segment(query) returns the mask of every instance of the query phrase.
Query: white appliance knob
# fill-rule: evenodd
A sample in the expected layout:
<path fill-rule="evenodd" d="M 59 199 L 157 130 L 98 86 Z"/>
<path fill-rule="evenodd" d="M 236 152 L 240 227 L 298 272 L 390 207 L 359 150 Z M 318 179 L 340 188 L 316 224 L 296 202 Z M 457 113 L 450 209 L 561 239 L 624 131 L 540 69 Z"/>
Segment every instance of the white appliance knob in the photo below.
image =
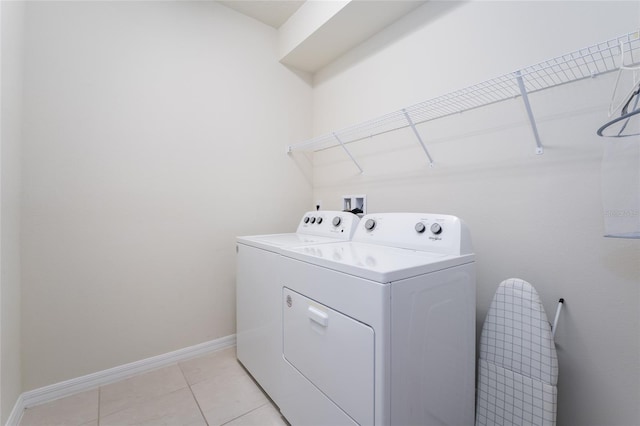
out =
<path fill-rule="evenodd" d="M 310 220 L 311 224 L 315 223 L 316 220 L 315 217 L 311 217 Z"/>
<path fill-rule="evenodd" d="M 304 223 L 308 223 L 310 219 L 308 218 L 310 217 L 304 217 Z"/>
<path fill-rule="evenodd" d="M 321 224 L 323 220 L 323 219 L 322 217 L 318 217 L 317 222 L 317 224 Z"/>
<path fill-rule="evenodd" d="M 440 225 L 436 223 L 435 223 L 431 225 L 430 229 L 433 234 L 437 235 L 441 233 L 442 231 L 442 229 Z"/>
<path fill-rule="evenodd" d="M 365 223 L 365 229 L 369 231 L 373 230 L 375 228 L 376 224 L 375 220 L 373 219 L 368 219 Z"/>
<path fill-rule="evenodd" d="M 339 226 L 341 222 L 341 218 L 339 216 L 335 216 L 337 217 L 334 217 L 332 223 L 335 227 Z"/>
<path fill-rule="evenodd" d="M 421 222 L 417 222 L 415 226 L 415 229 L 417 233 L 422 233 L 424 232 L 426 228 L 424 224 Z"/>

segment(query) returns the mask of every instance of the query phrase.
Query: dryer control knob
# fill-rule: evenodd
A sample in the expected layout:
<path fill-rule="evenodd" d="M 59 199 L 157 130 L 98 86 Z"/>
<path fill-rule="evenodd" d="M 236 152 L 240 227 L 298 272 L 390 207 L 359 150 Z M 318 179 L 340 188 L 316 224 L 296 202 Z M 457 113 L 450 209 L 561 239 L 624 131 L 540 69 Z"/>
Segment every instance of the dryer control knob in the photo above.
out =
<path fill-rule="evenodd" d="M 333 219 L 332 223 L 335 227 L 339 226 L 341 222 L 341 218 L 339 216 L 335 216 Z"/>
<path fill-rule="evenodd" d="M 441 233 L 442 231 L 442 229 L 440 225 L 436 223 L 435 223 L 431 225 L 430 229 L 433 234 L 437 235 Z"/>
<path fill-rule="evenodd" d="M 310 219 L 310 223 L 313 223 L 311 224 L 315 223 L 316 219 L 315 217 L 311 217 Z"/>
<path fill-rule="evenodd" d="M 310 217 L 304 217 L 303 221 L 305 222 L 303 223 L 308 223 L 310 219 L 308 218 Z"/>
<path fill-rule="evenodd" d="M 364 224 L 366 230 L 370 231 L 374 229 L 376 225 L 376 223 L 374 219 L 369 219 L 365 222 L 365 226 Z"/>
<path fill-rule="evenodd" d="M 321 224 L 323 220 L 323 219 L 322 217 L 318 217 L 317 220 L 317 224 Z"/>
<path fill-rule="evenodd" d="M 415 226 L 415 231 L 418 233 L 423 233 L 426 229 L 425 225 L 421 222 L 418 222 Z"/>

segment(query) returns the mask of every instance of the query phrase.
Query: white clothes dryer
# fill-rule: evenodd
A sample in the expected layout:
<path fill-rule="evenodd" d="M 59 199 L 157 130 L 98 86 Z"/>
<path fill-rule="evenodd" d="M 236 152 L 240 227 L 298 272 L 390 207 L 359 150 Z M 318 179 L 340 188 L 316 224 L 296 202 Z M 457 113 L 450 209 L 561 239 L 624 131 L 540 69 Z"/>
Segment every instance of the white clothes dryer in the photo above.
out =
<path fill-rule="evenodd" d="M 279 281 L 280 273 L 277 269 L 279 253 L 286 247 L 322 244 L 349 240 L 352 236 L 359 220 L 358 216 L 348 212 L 330 211 L 314 211 L 305 213 L 302 217 L 295 233 L 247 236 L 237 237 L 236 318 L 237 327 L 236 338 L 238 359 L 277 405 L 279 403 L 282 375 L 279 371 L 282 366 L 282 311 L 280 306 L 281 286 Z"/>
<path fill-rule="evenodd" d="M 282 249 L 279 269 L 284 272 L 281 281 L 282 331 L 282 393 L 278 404 L 283 415 L 294 425 L 474 425 L 475 363 L 475 267 L 469 231 L 457 217 L 447 215 L 402 213 L 368 214 L 359 222 L 352 241 Z"/>

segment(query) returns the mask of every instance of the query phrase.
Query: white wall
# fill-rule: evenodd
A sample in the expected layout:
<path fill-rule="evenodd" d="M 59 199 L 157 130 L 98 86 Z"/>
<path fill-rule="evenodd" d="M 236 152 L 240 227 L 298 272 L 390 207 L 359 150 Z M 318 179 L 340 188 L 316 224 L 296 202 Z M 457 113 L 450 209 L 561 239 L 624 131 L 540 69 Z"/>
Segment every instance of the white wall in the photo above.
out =
<path fill-rule="evenodd" d="M 308 80 L 277 63 L 277 31 L 213 2 L 28 2 L 25 47 L 25 126 L 23 156 L 23 361 L 24 391 L 235 333 L 235 235 L 293 231 L 300 214 L 311 206 L 311 182 L 284 153 L 284 145 L 310 136 L 311 90 Z"/>
<path fill-rule="evenodd" d="M 478 324 L 480 328 L 496 287 L 504 278 L 519 277 L 530 281 L 540 293 L 549 316 L 553 318 L 558 297 L 567 299 L 556 336 L 560 364 L 558 425 L 627 425 L 640 423 L 640 241 L 604 238 L 600 172 L 604 140 L 594 134 L 604 120 L 614 77 L 612 74 L 531 95 L 531 101 L 545 148 L 544 156 L 534 155 L 534 143 L 520 98 L 418 126 L 437 164 L 432 170 L 410 130 L 404 130 L 349 145 L 365 172 L 362 176 L 339 148 L 314 154 L 314 199 L 322 200 L 325 208 L 339 208 L 342 194 L 366 194 L 370 212 L 415 211 L 450 213 L 462 217 L 470 227 L 477 256 L 478 284 Z M 639 28 L 639 2 L 430 2 L 317 73 L 314 82 L 314 135 L 323 134 L 523 67 Z"/>
<path fill-rule="evenodd" d="M 640 250 L 637 241 L 603 239 L 600 173 L 603 141 L 592 134 L 604 117 L 613 75 L 531 96 L 546 151 L 543 157 L 533 155 L 533 144 L 520 101 L 516 100 L 419 126 L 438 164 L 431 170 L 409 132 L 397 132 L 353 147 L 367 173 L 361 176 L 338 149 L 315 154 L 313 198 L 305 156 L 290 162 L 282 147 L 310 136 L 312 106 L 314 135 L 333 130 L 637 28 L 640 11 L 637 2 L 480 2 L 474 3 L 430 2 L 318 73 L 312 95 L 305 79 L 277 63 L 276 31 L 211 2 L 28 2 L 26 10 L 24 128 L 22 155 L 22 299 L 23 391 L 234 333 L 234 235 L 292 230 L 301 212 L 321 198 L 324 208 L 340 208 L 339 196 L 366 193 L 370 211 L 437 211 L 459 215 L 471 226 L 477 255 L 479 326 L 498 282 L 512 275 L 527 279 L 537 287 L 551 317 L 558 297 L 567 298 L 557 337 L 560 360 L 559 425 L 637 424 L 640 388 Z M 5 183 L 19 181 L 17 154 L 5 155 L 4 26 L 5 7 L 3 3 L 2 280 L 2 401 L 10 404 L 19 391 L 14 378 L 5 386 L 4 362 L 16 362 L 15 333 L 21 321 L 5 321 L 7 302 L 17 302 L 20 291 L 7 298 L 5 275 L 5 261 L 15 267 L 18 257 L 5 257 L 5 219 L 19 220 L 16 202 L 5 204 Z"/>
<path fill-rule="evenodd" d="M 1 102 L 0 179 L 0 318 L 0 425 L 5 423 L 22 389 L 21 378 L 20 335 L 20 179 L 22 92 L 22 45 L 24 25 L 24 2 L 4 2 L 0 2 L 1 23 Z"/>

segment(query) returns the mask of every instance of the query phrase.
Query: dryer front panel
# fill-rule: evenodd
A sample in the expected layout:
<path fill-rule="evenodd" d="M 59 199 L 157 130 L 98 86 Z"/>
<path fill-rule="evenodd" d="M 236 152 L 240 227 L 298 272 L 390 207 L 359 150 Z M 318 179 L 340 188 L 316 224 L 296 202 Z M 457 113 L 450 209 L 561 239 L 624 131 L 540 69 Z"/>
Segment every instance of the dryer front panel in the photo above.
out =
<path fill-rule="evenodd" d="M 283 347 L 285 359 L 348 415 L 359 424 L 374 424 L 374 332 L 371 327 L 287 288 L 283 288 Z"/>

